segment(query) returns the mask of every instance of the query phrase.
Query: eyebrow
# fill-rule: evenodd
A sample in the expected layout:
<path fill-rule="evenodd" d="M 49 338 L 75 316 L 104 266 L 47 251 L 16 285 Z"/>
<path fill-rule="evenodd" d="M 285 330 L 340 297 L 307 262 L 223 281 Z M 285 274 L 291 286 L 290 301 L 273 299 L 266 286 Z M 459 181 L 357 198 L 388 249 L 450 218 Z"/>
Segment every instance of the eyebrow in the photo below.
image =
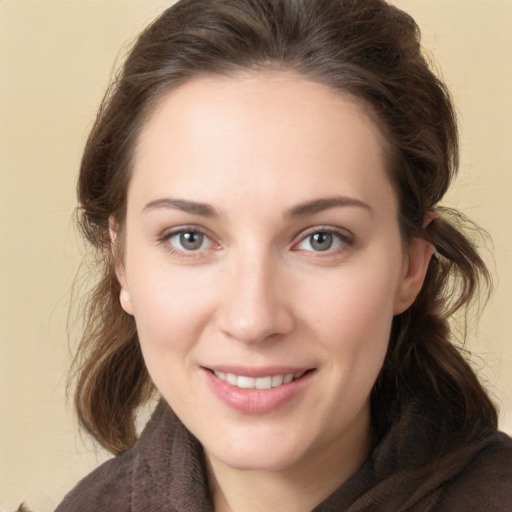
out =
<path fill-rule="evenodd" d="M 160 208 L 175 209 L 191 214 L 209 218 L 218 217 L 219 215 L 215 208 L 205 203 L 173 198 L 164 198 L 152 201 L 145 205 L 143 209 L 143 212 Z"/>
<path fill-rule="evenodd" d="M 321 198 L 299 204 L 289 210 L 286 214 L 287 217 L 302 217 L 315 214 L 328 209 L 338 207 L 360 207 L 372 213 L 373 213 L 373 209 L 366 203 L 358 199 L 345 196 L 334 196 L 332 197 Z"/>
<path fill-rule="evenodd" d="M 372 208 L 366 203 L 358 199 L 345 196 L 334 196 L 332 197 L 321 198 L 298 204 L 286 212 L 285 217 L 303 217 L 315 214 L 328 209 L 338 207 L 360 207 L 373 213 Z M 209 218 L 215 218 L 220 216 L 217 210 L 209 204 L 182 199 L 172 198 L 162 198 L 150 202 L 144 206 L 143 212 L 160 208 L 175 209 L 191 214 Z"/>

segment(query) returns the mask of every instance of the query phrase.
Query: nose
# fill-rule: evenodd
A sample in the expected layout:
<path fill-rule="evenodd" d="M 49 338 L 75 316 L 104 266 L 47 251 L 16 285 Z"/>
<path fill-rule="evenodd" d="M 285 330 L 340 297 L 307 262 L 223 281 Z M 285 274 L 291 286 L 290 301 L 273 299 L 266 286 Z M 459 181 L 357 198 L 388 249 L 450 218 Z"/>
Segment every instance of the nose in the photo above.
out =
<path fill-rule="evenodd" d="M 278 265 L 271 262 L 269 257 L 257 256 L 253 253 L 251 257 L 244 258 L 241 254 L 237 261 L 232 261 L 226 271 L 223 284 L 223 298 L 218 310 L 217 320 L 219 329 L 226 335 L 245 343 L 259 343 L 265 340 L 288 334 L 294 330 L 294 318 L 282 273 L 278 270 Z"/>

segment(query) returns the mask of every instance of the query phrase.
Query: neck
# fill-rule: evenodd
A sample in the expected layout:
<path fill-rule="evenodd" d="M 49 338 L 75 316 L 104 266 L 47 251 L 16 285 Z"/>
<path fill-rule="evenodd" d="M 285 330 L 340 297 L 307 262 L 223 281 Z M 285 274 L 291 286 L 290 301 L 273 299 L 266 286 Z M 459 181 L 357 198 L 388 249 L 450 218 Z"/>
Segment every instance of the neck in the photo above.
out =
<path fill-rule="evenodd" d="M 207 468 L 210 488 L 215 512 L 261 512 L 271 510 L 285 510 L 289 512 L 308 512 L 328 497 L 359 469 L 366 459 L 371 449 L 371 440 L 368 415 L 365 429 L 358 425 L 345 435 L 329 444 L 325 448 L 313 447 L 306 456 L 289 467 L 277 470 L 257 470 L 233 468 L 212 455 L 207 454 Z"/>

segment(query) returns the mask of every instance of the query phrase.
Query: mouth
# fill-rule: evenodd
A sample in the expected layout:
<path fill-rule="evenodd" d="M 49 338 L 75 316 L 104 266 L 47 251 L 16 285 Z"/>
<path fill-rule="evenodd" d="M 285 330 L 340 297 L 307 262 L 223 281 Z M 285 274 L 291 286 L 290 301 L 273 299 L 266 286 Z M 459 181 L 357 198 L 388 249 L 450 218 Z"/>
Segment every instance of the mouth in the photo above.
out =
<path fill-rule="evenodd" d="M 243 389 L 250 389 L 267 390 L 279 387 L 299 379 L 312 370 L 301 371 L 299 372 L 264 376 L 262 377 L 254 377 L 243 375 L 237 375 L 233 373 L 211 370 L 212 373 L 219 379 L 233 386 Z"/>
<path fill-rule="evenodd" d="M 227 367 L 219 367 L 215 369 L 202 367 L 207 382 L 214 395 L 227 406 L 241 413 L 250 414 L 268 413 L 276 411 L 304 392 L 311 380 L 312 374 L 316 372 L 316 368 L 306 369 L 286 367 L 277 367 L 264 369 Z"/>

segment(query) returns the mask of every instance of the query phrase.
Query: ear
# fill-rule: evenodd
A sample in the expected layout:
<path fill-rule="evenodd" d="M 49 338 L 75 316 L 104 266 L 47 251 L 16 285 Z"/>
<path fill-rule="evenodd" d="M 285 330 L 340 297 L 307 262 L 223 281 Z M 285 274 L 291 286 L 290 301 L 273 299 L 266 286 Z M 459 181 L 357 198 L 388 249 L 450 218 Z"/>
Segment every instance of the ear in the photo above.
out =
<path fill-rule="evenodd" d="M 127 286 L 125 268 L 119 244 L 119 231 L 118 224 L 112 219 L 109 220 L 109 233 L 111 244 L 111 250 L 117 279 L 120 285 L 120 293 L 119 298 L 121 306 L 126 313 L 133 315 L 133 309 L 130 294 Z"/>
<path fill-rule="evenodd" d="M 121 285 L 120 298 L 120 303 L 124 311 L 129 314 L 133 316 L 133 309 L 130 295 L 127 289 Z"/>
<path fill-rule="evenodd" d="M 404 259 L 404 267 L 402 277 L 396 292 L 394 307 L 394 314 L 397 315 L 403 312 L 410 307 L 421 290 L 432 254 L 434 253 L 434 248 L 431 243 L 422 238 L 417 238 L 412 240 L 406 252 Z"/>

